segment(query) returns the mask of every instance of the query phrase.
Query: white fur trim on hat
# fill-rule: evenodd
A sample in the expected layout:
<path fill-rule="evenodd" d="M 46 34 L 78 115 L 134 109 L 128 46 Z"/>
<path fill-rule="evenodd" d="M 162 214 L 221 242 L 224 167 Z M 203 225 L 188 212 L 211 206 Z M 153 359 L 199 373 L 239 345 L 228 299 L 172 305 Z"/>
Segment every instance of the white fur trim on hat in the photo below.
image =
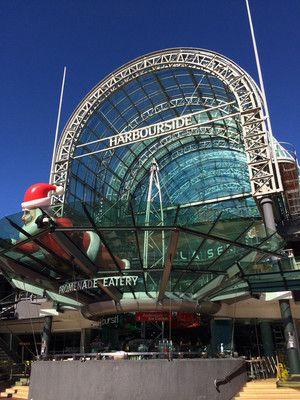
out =
<path fill-rule="evenodd" d="M 32 200 L 27 202 L 21 203 L 22 209 L 30 209 L 39 207 L 43 206 L 47 206 L 51 204 L 51 199 L 50 197 L 46 197 L 46 198 Z"/>
<path fill-rule="evenodd" d="M 39 207 L 44 206 L 49 206 L 51 203 L 51 196 L 49 196 L 49 192 L 56 192 L 57 195 L 60 195 L 64 193 L 64 188 L 61 186 L 57 186 L 43 183 L 39 183 L 31 186 L 27 191 L 25 195 L 24 202 L 20 205 L 22 205 L 22 209 L 30 209 Z"/>

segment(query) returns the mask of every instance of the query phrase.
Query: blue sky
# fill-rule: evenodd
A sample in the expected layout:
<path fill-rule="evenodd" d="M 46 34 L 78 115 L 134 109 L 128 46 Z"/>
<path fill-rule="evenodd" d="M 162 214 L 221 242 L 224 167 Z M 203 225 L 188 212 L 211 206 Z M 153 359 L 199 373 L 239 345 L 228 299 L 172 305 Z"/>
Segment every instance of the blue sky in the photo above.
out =
<path fill-rule="evenodd" d="M 248 20 L 245 0 L 189 0 L 185 1 L 157 0 L 148 1 L 139 0 L 0 0 L 0 65 L 1 87 L 0 95 L 1 131 L 2 144 L 0 148 L 2 191 L 0 198 L 0 218 L 20 211 L 25 192 L 33 183 L 48 182 L 52 155 L 63 69 L 67 65 L 67 71 L 60 127 L 60 132 L 76 107 L 89 91 L 108 74 L 133 59 L 156 50 L 174 47 L 196 47 L 212 50 L 224 55 L 240 65 L 258 82 L 256 67 Z M 279 140 L 293 143 L 300 156 L 299 130 L 300 56 L 300 0 L 249 0 L 263 75 L 265 88 L 274 136 Z"/>

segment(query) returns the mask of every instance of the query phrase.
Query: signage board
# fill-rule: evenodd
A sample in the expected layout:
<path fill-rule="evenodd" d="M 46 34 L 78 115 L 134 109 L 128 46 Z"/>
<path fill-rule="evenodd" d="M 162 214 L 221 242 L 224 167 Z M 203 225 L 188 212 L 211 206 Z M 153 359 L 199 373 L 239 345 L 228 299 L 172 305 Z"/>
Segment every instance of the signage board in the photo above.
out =
<path fill-rule="evenodd" d="M 178 322 L 189 323 L 194 323 L 194 319 L 195 319 L 194 313 L 181 312 L 177 312 L 177 320 Z"/>
<path fill-rule="evenodd" d="M 197 314 L 185 312 L 178 312 L 177 315 L 177 320 L 172 321 L 172 325 L 173 329 L 180 328 L 191 328 L 196 327 L 200 325 L 200 318 Z"/>
<path fill-rule="evenodd" d="M 136 321 L 140 322 L 161 321 L 170 321 L 172 318 L 172 313 L 168 312 L 136 312 Z"/>
<path fill-rule="evenodd" d="M 220 109 L 222 110 L 235 102 L 236 101 L 225 103 L 189 114 L 183 115 L 175 118 L 145 126 L 129 131 L 122 132 L 117 134 L 81 145 L 77 146 L 80 147 L 97 143 L 104 143 L 104 147 L 92 153 L 94 154 L 103 152 L 123 146 L 128 145 L 153 138 L 155 138 L 166 135 L 171 135 L 180 133 L 184 131 L 192 131 L 202 126 L 239 115 L 239 112 L 228 114 L 212 119 L 202 118 L 202 114 L 207 114 L 208 112 Z M 75 158 L 80 158 L 86 156 L 91 153 L 90 152 L 76 156 Z"/>
<path fill-rule="evenodd" d="M 111 276 L 109 277 L 105 277 L 81 280 L 82 281 L 75 281 L 63 284 L 59 288 L 59 294 L 69 293 L 69 292 L 82 290 L 89 289 L 94 289 L 99 288 L 97 281 L 100 281 L 105 287 L 110 286 L 118 287 L 121 286 L 135 286 L 138 280 L 138 276 Z"/>

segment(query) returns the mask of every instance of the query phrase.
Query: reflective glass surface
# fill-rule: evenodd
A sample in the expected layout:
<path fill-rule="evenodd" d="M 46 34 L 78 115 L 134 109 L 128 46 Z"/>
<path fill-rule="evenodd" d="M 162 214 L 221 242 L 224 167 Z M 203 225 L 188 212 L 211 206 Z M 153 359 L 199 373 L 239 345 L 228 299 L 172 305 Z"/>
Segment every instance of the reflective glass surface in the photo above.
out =
<path fill-rule="evenodd" d="M 231 295 L 248 291 L 290 290 L 298 285 L 298 268 L 296 263 L 284 257 L 283 250 L 285 243 L 279 235 L 266 229 L 263 224 L 258 207 L 252 197 L 238 104 L 232 92 L 222 81 L 205 72 L 190 66 L 167 65 L 158 70 L 149 69 L 130 81 L 123 80 L 116 90 L 93 104 L 93 111 L 79 128 L 74 137 L 64 203 L 59 218 L 51 207 L 34 211 L 32 229 L 22 225 L 21 213 L 0 220 L 0 258 L 2 271 L 20 289 L 46 293 L 49 298 L 61 303 L 77 305 L 113 300 L 117 305 L 120 299 L 168 299 L 200 301 L 204 299 L 221 299 Z M 190 118 L 191 124 L 170 134 L 163 127 L 158 135 L 158 124 L 180 117 Z M 124 138 L 133 137 L 136 130 L 151 133 L 145 139 L 128 142 Z M 289 153 L 276 143 L 278 156 L 284 158 L 289 157 Z M 47 223 L 37 224 L 37 215 L 46 217 Z"/>
<path fill-rule="evenodd" d="M 143 203 L 147 200 L 151 165 L 154 158 L 158 163 L 162 201 L 172 205 L 211 201 L 210 208 L 214 207 L 244 216 L 259 215 L 256 205 L 250 194 L 251 190 L 239 116 L 235 115 L 237 110 L 237 105 L 233 95 L 222 81 L 202 71 L 188 67 L 175 67 L 149 72 L 129 82 L 125 83 L 116 91 L 100 103 L 77 136 L 70 175 L 70 183 L 67 188 L 66 203 L 74 204 L 75 199 L 98 203 L 101 198 L 113 203 L 119 200 L 132 200 Z M 169 135 L 155 136 L 150 139 L 123 145 L 106 151 L 110 138 L 168 120 L 200 112 L 192 118 L 194 123 L 203 124 L 193 129 L 188 129 Z M 236 201 L 232 196 L 240 195 Z"/>
<path fill-rule="evenodd" d="M 68 304 L 75 302 L 86 304 L 109 299 L 156 299 L 162 291 L 165 298 L 189 300 L 193 300 L 226 296 L 231 289 L 230 283 L 235 275 L 237 284 L 235 291 L 244 292 L 245 282 L 256 290 L 270 290 L 284 281 L 287 287 L 296 287 L 299 271 L 294 259 L 285 257 L 281 250 L 285 243 L 279 235 L 266 229 L 260 219 L 245 218 L 214 209 L 202 211 L 203 206 L 183 207 L 172 207 L 164 204 L 158 218 L 155 212 L 147 222 L 140 203 L 118 202 L 114 204 L 102 201 L 100 204 L 84 203 L 73 204 L 65 207 L 63 216 L 57 217 L 52 216 L 46 225 L 36 229 L 35 234 L 29 234 L 27 227 L 23 226 L 20 213 L 0 220 L 0 239 L 1 247 L 0 256 L 2 272 L 10 279 L 14 279 L 18 286 L 26 285 L 47 291 L 53 298 L 57 295 Z M 51 216 L 51 208 L 37 210 Z M 164 287 L 164 277 L 169 267 L 169 271 Z"/>

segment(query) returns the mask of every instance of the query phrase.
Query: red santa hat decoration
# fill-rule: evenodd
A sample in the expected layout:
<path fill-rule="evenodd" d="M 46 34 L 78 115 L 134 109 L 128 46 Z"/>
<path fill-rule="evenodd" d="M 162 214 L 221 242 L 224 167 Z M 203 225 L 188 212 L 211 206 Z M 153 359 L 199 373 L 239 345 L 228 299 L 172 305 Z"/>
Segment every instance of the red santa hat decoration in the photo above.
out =
<path fill-rule="evenodd" d="M 48 194 L 53 191 L 58 195 L 64 194 L 64 188 L 61 186 L 57 186 L 45 183 L 39 183 L 31 186 L 26 192 L 24 197 L 24 201 L 22 204 L 22 209 L 30 209 L 39 207 L 43 206 L 47 206 L 51 204 L 51 196 Z"/>

